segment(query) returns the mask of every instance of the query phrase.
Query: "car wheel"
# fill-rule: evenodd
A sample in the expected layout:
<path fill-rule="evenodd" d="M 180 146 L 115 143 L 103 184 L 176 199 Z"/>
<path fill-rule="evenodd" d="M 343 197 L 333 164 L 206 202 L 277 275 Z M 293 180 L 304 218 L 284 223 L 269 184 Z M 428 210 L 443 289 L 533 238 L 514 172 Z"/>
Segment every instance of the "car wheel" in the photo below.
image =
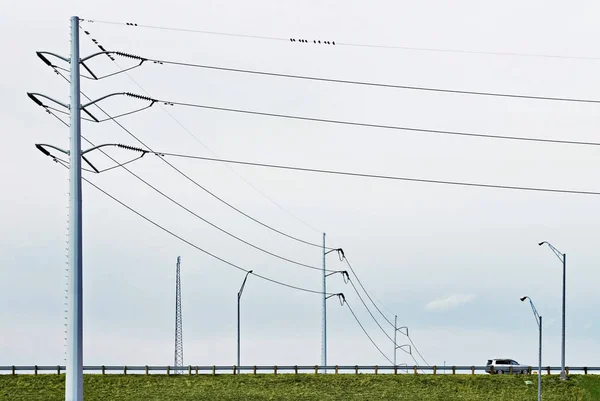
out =
<path fill-rule="evenodd" d="M 527 374 L 527 370 L 522 370 L 521 374 L 522 373 L 523 374 Z"/>
<path fill-rule="evenodd" d="M 499 370 L 498 369 L 497 374 L 504 374 L 504 371 L 503 370 Z"/>

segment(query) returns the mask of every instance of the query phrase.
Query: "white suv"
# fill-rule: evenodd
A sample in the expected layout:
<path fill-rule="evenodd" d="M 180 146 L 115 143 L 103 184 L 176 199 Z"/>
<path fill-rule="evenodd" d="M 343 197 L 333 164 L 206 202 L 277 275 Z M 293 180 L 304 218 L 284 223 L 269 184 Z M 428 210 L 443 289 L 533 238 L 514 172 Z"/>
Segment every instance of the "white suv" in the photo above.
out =
<path fill-rule="evenodd" d="M 519 364 L 519 363 L 511 359 L 491 359 L 487 361 L 485 372 L 492 374 L 492 367 L 493 369 L 493 373 L 498 374 L 508 374 L 512 372 L 514 374 L 524 374 L 528 373 L 529 366 Z"/>

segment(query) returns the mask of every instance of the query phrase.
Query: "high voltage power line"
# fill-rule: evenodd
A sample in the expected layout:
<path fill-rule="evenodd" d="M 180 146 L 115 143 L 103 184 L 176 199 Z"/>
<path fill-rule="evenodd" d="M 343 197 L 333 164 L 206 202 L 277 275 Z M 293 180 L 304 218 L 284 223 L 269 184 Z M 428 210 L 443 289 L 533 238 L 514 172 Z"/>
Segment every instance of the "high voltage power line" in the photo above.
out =
<path fill-rule="evenodd" d="M 551 101 L 585 103 L 600 104 L 600 100 L 590 99 L 572 98 L 545 96 L 541 96 L 517 94 L 463 90 L 440 88 L 421 86 L 415 86 L 372 82 L 319 77 L 303 75 L 280 73 L 256 70 L 233 68 L 185 62 L 170 61 L 161 59 L 143 58 L 140 58 L 158 64 L 163 64 L 221 71 L 256 75 L 292 79 L 355 85 L 384 88 L 434 92 L 454 94 L 496 97 Z M 114 54 L 123 55 L 126 53 L 117 52 Z"/>
<path fill-rule="evenodd" d="M 83 180 L 96 189 L 117 203 L 144 220 L 177 239 L 219 261 L 246 273 L 248 273 L 262 279 L 273 283 L 279 285 L 300 291 L 322 295 L 323 292 L 293 285 L 252 272 L 238 265 L 228 261 L 202 248 L 163 226 L 131 207 L 106 191 L 87 179 L 82 177 Z M 68 170 L 69 166 L 67 164 L 61 161 L 56 161 Z M 337 295 L 334 293 L 327 293 L 327 295 Z"/>
<path fill-rule="evenodd" d="M 346 256 L 344 260 L 346 263 L 362 289 L 368 298 L 379 313 L 390 326 L 396 329 L 396 325 L 390 321 L 373 300 L 369 293 L 358 276 Z M 427 362 L 420 352 L 412 340 L 407 330 L 406 335 L 409 339 L 413 347 L 424 362 L 427 366 L 428 364 Z M 353 284 L 354 289 L 358 294 L 358 291 Z M 366 305 L 365 305 L 366 308 L 369 309 Z"/>
<path fill-rule="evenodd" d="M 351 312 L 356 321 L 359 325 L 365 334 L 373 345 L 384 357 L 387 360 L 393 365 L 393 363 L 375 342 L 372 338 L 368 333 L 350 306 L 346 300 L 346 304 Z"/>
<path fill-rule="evenodd" d="M 237 176 L 249 186 L 258 193 L 278 208 L 302 224 L 316 232 L 322 233 L 322 231 L 315 228 L 304 220 L 294 214 L 273 199 L 250 182 L 227 164 L 222 164 L 227 167 L 231 172 Z M 219 156 L 195 135 L 179 120 L 162 105 L 159 107 L 179 126 L 197 142 L 215 157 Z M 116 74 L 123 73 L 139 88 L 147 95 L 150 95 L 141 84 L 130 75 L 128 71 L 134 68 L 141 66 L 141 63 L 133 68 L 122 68 L 116 60 L 115 58 L 107 54 L 120 71 L 116 72 Z M 89 30 L 85 30 L 81 28 L 89 39 L 101 50 L 104 50 L 104 48 L 97 39 L 93 37 Z"/>
<path fill-rule="evenodd" d="M 301 243 L 315 247 L 322 248 L 322 245 L 306 241 L 277 229 L 253 217 L 234 206 L 200 184 L 192 178 L 163 158 L 164 162 L 189 181 L 219 201 L 240 214 L 270 230 Z M 129 130 L 97 104 L 94 104 L 108 117 L 107 120 L 111 120 L 143 146 L 151 151 L 151 153 L 155 153 L 151 148 L 142 141 Z M 50 108 L 38 101 L 35 102 L 51 113 Z M 68 82 L 70 81 L 59 71 L 55 70 L 55 72 Z M 326 248 L 329 249 L 336 249 L 334 248 Z M 54 115 L 59 119 L 58 116 Z"/>
<path fill-rule="evenodd" d="M 183 205 L 142 178 L 121 164 L 121 165 L 115 167 L 121 167 L 137 179 L 179 207 L 191 214 L 195 217 L 208 224 L 214 228 L 239 241 L 257 250 L 277 258 L 299 266 L 319 271 L 322 271 L 322 268 L 302 263 L 282 256 L 255 245 L 235 235 L 204 218 Z M 124 129 L 126 129 L 119 123 L 108 113 L 97 105 L 102 112 L 106 114 L 109 119 L 111 119 Z M 117 164 L 118 162 L 103 151 L 102 152 Z M 67 124 L 51 112 L 50 112 L 64 124 L 68 126 Z M 89 97 L 82 92 L 83 96 L 89 99 Z M 149 147 L 138 140 L 142 144 L 150 149 Z M 65 80 L 67 78 L 59 73 Z M 332 272 L 330 269 L 325 271 Z M 93 146 L 95 145 L 88 141 Z"/>
<path fill-rule="evenodd" d="M 251 110 L 221 107 L 194 103 L 149 99 L 150 100 L 162 102 L 167 105 L 188 107 L 242 114 L 281 118 L 286 119 L 307 121 L 321 123 L 372 128 L 418 132 L 483 138 L 492 139 L 510 140 L 534 142 L 554 143 L 575 145 L 600 146 L 600 142 L 592 142 L 560 140 L 512 136 L 505 136 L 466 132 L 405 127 L 401 126 L 370 123 L 365 123 L 343 120 L 319 118 L 276 113 L 263 112 Z"/>
<path fill-rule="evenodd" d="M 171 202 L 203 222 L 231 237 L 257 250 L 274 257 L 292 264 L 321 272 L 323 268 L 302 263 L 282 256 L 253 244 L 211 222 L 185 206 L 138 175 L 126 167 L 124 163 L 122 163 L 103 171 L 107 171 L 118 167 L 122 167 L 126 171 L 138 180 Z M 104 151 L 100 149 L 102 153 L 116 163 L 120 163 Z M 82 138 L 91 145 L 94 146 L 96 145 L 82 135 Z M 53 155 L 47 154 L 53 158 L 63 162 L 65 161 Z M 50 112 L 64 124 L 69 126 L 57 116 Z M 333 270 L 325 270 L 329 272 L 333 272 Z M 87 97 L 84 93 L 83 95 Z"/>
<path fill-rule="evenodd" d="M 227 159 L 220 159 L 198 156 L 164 152 L 151 152 L 162 158 L 167 157 L 176 157 L 215 162 L 228 163 L 258 167 L 297 171 L 323 174 L 347 176 L 351 177 L 400 181 L 416 182 L 434 184 L 474 187 L 523 191 L 586 195 L 592 195 L 599 196 L 600 192 L 535 187 L 515 186 L 455 181 L 425 179 L 419 178 L 372 174 L 344 171 L 321 169 L 262 163 Z"/>
<path fill-rule="evenodd" d="M 157 30 L 211 35 L 266 40 L 284 42 L 290 42 L 296 44 L 329 44 L 335 46 L 339 46 L 363 48 L 389 49 L 400 50 L 428 52 L 436 52 L 477 55 L 485 55 L 519 57 L 561 59 L 587 60 L 594 61 L 600 60 L 600 57 L 590 56 L 573 56 L 553 54 L 533 53 L 480 51 L 474 50 L 407 46 L 363 43 L 342 42 L 330 39 L 326 40 L 313 38 L 309 39 L 303 39 L 296 37 L 287 37 L 245 34 L 219 31 L 214 31 L 152 25 L 148 24 L 140 24 L 133 22 L 122 22 L 86 19 L 81 19 L 82 22 L 124 26 L 136 28 L 143 28 Z"/>

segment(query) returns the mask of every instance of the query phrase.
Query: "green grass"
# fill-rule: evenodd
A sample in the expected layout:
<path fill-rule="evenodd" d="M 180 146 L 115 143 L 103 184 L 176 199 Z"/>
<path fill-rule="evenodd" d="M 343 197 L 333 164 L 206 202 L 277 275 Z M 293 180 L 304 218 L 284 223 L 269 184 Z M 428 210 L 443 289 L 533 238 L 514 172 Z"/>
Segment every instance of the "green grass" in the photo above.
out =
<path fill-rule="evenodd" d="M 441 375 L 382 375 L 362 374 L 358 375 L 271 374 L 267 375 L 191 375 L 168 376 L 162 375 L 84 375 L 84 397 L 86 401 L 154 401 L 245 400 L 344 401 L 361 400 L 444 401 L 448 400 L 489 401 L 535 401 L 537 396 L 537 380 L 535 376 Z M 64 401 L 64 375 L 0 375 L 0 401 Z M 573 375 L 565 382 L 559 380 L 557 376 L 544 376 L 542 400 L 547 401 L 600 401 L 600 376 L 583 376 Z M 534 384 L 526 385 L 524 380 L 530 380 Z"/>

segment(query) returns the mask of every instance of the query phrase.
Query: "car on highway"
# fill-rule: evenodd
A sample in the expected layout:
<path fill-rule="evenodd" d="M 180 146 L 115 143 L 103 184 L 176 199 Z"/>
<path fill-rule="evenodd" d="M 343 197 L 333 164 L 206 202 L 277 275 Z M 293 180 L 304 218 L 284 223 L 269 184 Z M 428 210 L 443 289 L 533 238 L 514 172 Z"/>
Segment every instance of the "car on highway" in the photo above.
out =
<path fill-rule="evenodd" d="M 529 366 L 520 364 L 516 361 L 512 359 L 488 359 L 485 369 L 486 373 L 495 374 L 510 374 L 511 372 L 514 374 L 526 374 L 530 368 Z"/>

